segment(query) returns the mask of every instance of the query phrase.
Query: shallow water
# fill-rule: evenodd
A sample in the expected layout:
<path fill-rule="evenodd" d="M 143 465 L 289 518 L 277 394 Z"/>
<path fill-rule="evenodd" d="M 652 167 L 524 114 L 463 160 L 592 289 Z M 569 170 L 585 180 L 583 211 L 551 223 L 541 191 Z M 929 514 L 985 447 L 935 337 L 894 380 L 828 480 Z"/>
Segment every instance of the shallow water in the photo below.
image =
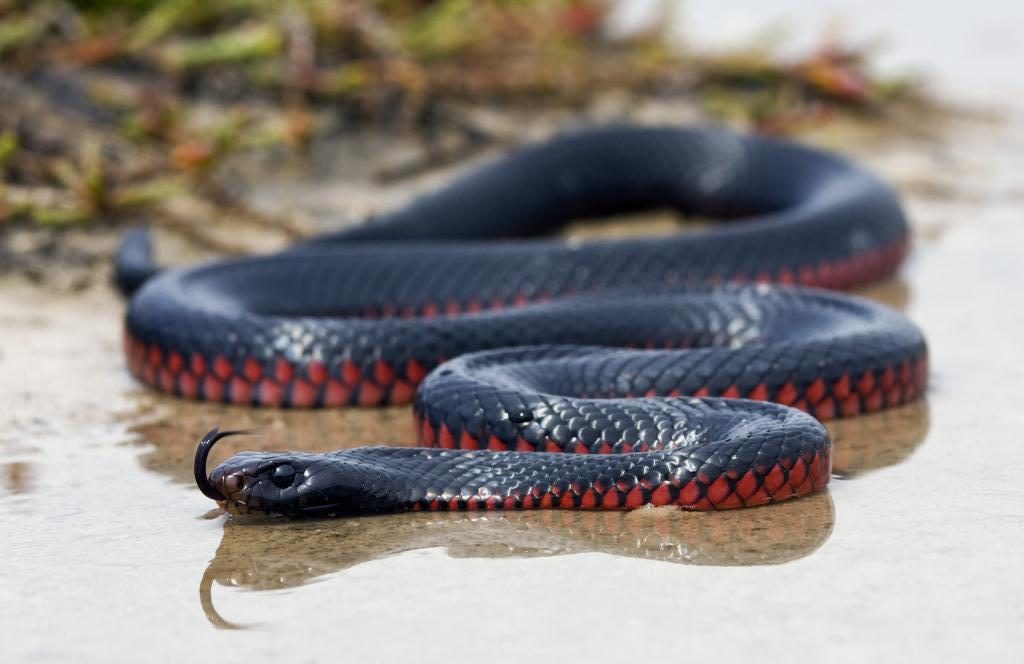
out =
<path fill-rule="evenodd" d="M 471 657 L 513 661 L 531 657 L 602 659 L 728 657 L 794 661 L 861 661 L 873 655 L 1004 661 L 1019 657 L 1024 589 L 1019 550 L 1024 543 L 1018 393 L 1024 379 L 1020 347 L 1024 313 L 1019 305 L 1024 196 L 1024 117 L 1011 115 L 1005 122 L 958 119 L 942 141 L 894 140 L 861 148 L 859 155 L 899 186 L 915 223 L 915 249 L 900 279 L 866 293 L 901 309 L 922 326 L 930 343 L 933 374 L 927 400 L 897 410 L 829 425 L 836 442 L 835 477 L 826 493 L 779 505 L 713 515 L 656 509 L 624 514 L 540 512 L 476 516 L 422 514 L 302 523 L 232 520 L 211 511 L 212 504 L 188 483 L 196 437 L 215 425 L 261 429 L 262 436 L 225 440 L 216 451 L 218 460 L 241 447 L 323 449 L 413 438 L 407 409 L 324 413 L 264 411 L 179 402 L 148 393 L 130 381 L 120 356 L 120 302 L 103 288 L 67 297 L 13 281 L 0 284 L 0 385 L 6 404 L 0 442 L 0 530 L 6 534 L 0 608 L 6 654 L 16 660 L 200 659 L 460 661 Z"/>

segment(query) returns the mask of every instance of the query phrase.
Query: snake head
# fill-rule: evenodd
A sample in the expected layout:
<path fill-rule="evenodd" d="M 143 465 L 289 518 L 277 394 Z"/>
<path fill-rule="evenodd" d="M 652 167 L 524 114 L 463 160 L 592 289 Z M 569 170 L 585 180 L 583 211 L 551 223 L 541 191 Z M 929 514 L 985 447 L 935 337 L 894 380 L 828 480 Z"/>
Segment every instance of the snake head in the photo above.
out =
<path fill-rule="evenodd" d="M 332 461 L 322 454 L 241 451 L 215 467 L 208 478 L 205 473 L 207 457 L 214 444 L 220 439 L 240 432 L 219 432 L 215 429 L 203 437 L 197 449 L 195 463 L 195 479 L 202 493 L 217 501 L 229 513 L 237 514 L 262 513 L 289 516 L 308 516 L 331 515 L 349 511 L 359 492 L 358 482 L 353 481 L 348 491 L 344 479 L 344 466 Z"/>

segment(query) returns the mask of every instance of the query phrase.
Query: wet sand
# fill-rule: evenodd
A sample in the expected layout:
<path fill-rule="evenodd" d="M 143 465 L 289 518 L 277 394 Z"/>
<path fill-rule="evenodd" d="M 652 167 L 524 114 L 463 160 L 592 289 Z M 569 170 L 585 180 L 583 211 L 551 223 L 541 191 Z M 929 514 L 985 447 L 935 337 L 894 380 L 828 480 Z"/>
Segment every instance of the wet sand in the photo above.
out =
<path fill-rule="evenodd" d="M 0 388 L 6 399 L 0 435 L 0 528 L 5 533 L 4 578 L 0 585 L 0 619 L 12 660 L 205 659 L 428 661 L 555 659 L 746 658 L 793 661 L 861 661 L 874 656 L 1004 661 L 1019 657 L 1024 588 L 1019 551 L 1024 541 L 1017 387 L 1024 383 L 1019 346 L 1024 316 L 1019 304 L 1024 188 L 1024 114 L 1009 113 L 1005 120 L 955 119 L 939 140 L 918 136 L 857 142 L 851 150 L 901 189 L 914 223 L 915 247 L 900 279 L 865 292 L 900 309 L 924 328 L 931 350 L 932 381 L 926 400 L 903 408 L 829 425 L 836 443 L 835 477 L 826 493 L 774 506 L 709 515 L 654 509 L 625 514 L 541 512 L 476 516 L 419 514 L 304 523 L 227 519 L 188 482 L 196 437 L 214 425 L 259 429 L 262 435 L 226 440 L 216 452 L 218 460 L 241 448 L 331 449 L 368 443 L 412 441 L 410 411 L 286 412 L 186 403 L 148 393 L 130 380 L 120 356 L 120 301 L 105 287 L 65 296 L 14 280 L 0 283 Z"/>

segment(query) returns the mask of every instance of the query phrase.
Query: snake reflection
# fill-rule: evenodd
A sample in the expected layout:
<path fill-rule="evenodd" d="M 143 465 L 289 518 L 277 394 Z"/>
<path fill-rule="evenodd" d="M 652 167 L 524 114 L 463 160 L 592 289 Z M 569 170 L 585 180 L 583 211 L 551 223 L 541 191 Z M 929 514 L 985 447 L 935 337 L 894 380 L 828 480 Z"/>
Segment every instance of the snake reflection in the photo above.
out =
<path fill-rule="evenodd" d="M 828 492 L 753 510 L 699 514 L 659 508 L 628 512 L 575 512 L 552 510 L 479 514 L 451 513 L 425 513 L 337 520 L 297 521 L 260 518 L 231 518 L 226 521 L 221 543 L 201 579 L 199 594 L 203 610 L 212 624 L 225 629 L 239 627 L 218 614 L 212 599 L 213 584 L 250 590 L 270 590 L 295 587 L 366 562 L 420 549 L 443 548 L 455 558 L 537 557 L 597 553 L 693 565 L 740 566 L 781 564 L 807 556 L 827 542 L 835 521 L 834 505 Z M 893 410 L 829 424 L 835 445 L 834 472 L 838 478 L 851 478 L 904 461 L 925 437 L 930 420 L 926 400 Z"/>

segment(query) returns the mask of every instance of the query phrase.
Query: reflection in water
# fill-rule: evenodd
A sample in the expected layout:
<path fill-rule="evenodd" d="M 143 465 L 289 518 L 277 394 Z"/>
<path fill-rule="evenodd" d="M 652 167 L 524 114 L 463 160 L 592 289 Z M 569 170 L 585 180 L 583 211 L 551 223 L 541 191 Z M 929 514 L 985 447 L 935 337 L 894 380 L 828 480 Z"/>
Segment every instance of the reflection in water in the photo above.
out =
<path fill-rule="evenodd" d="M 256 409 L 219 404 L 191 402 L 157 395 L 145 395 L 146 402 L 154 405 L 134 416 L 130 429 L 144 443 L 151 445 L 141 456 L 141 462 L 149 470 L 167 475 L 182 483 L 194 484 L 192 469 L 196 443 L 206 431 L 216 427 L 253 431 L 254 435 L 238 436 L 220 441 L 211 455 L 210 467 L 242 450 L 265 451 L 282 450 L 305 451 L 326 451 L 367 445 L 412 442 L 417 440 L 411 408 L 407 407 L 301 410 Z"/>
<path fill-rule="evenodd" d="M 529 557 L 594 552 L 687 564 L 718 565 L 780 564 L 810 554 L 825 542 L 833 529 L 834 509 L 827 493 L 765 507 L 715 513 L 690 513 L 658 508 L 629 512 L 576 512 L 552 510 L 479 514 L 415 514 L 314 521 L 232 517 L 226 521 L 222 542 L 202 578 L 200 599 L 211 622 L 220 627 L 234 626 L 219 616 L 212 605 L 212 584 L 259 590 L 296 586 L 367 561 L 417 549 L 443 548 L 454 557 Z M 326 450 L 415 439 L 409 408 L 333 411 L 280 411 L 184 402 L 161 397 L 146 396 L 152 407 L 138 415 L 133 430 L 153 447 L 142 456 L 145 467 L 188 483 L 195 442 L 201 433 L 215 426 L 257 429 L 261 435 L 228 439 L 218 451 L 224 458 L 240 450 Z M 928 432 L 928 402 L 919 401 L 896 409 L 827 424 L 835 444 L 834 474 L 846 479 L 906 460 Z"/>
<path fill-rule="evenodd" d="M 810 554 L 828 539 L 834 523 L 834 508 L 828 492 L 753 509 L 700 513 L 657 508 L 626 512 L 588 512 L 549 510 L 487 513 L 426 513 L 311 521 L 291 521 L 275 518 L 233 518 L 226 520 L 222 542 L 203 576 L 199 596 L 210 622 L 222 628 L 236 627 L 217 614 L 212 602 L 212 583 L 258 591 L 291 587 L 369 561 L 416 549 L 443 548 L 453 557 L 532 557 L 594 552 L 687 564 L 710 565 L 759 565 L 784 563 Z M 834 470 L 839 477 L 851 477 L 900 462 L 909 457 L 928 431 L 928 402 L 920 401 L 902 407 L 871 415 L 828 423 L 835 443 Z"/>
<path fill-rule="evenodd" d="M 710 565 L 752 565 L 777 564 L 800 558 L 821 546 L 828 538 L 834 524 L 834 508 L 829 494 L 823 493 L 767 507 L 707 513 L 687 512 L 666 508 L 651 508 L 628 512 L 584 512 L 548 510 L 477 513 L 420 513 L 309 521 L 293 521 L 271 518 L 228 519 L 220 546 L 203 575 L 199 594 L 206 615 L 216 627 L 238 627 L 219 616 L 212 602 L 212 583 L 255 590 L 269 590 L 296 586 L 361 563 L 417 549 L 445 548 L 452 557 L 539 557 L 594 552 L 687 564 Z"/>
<path fill-rule="evenodd" d="M 906 460 L 926 436 L 929 426 L 929 408 L 927 399 L 921 399 L 903 406 L 873 414 L 825 423 L 834 443 L 833 462 L 833 476 L 846 479 L 874 470 L 898 464 Z"/>

